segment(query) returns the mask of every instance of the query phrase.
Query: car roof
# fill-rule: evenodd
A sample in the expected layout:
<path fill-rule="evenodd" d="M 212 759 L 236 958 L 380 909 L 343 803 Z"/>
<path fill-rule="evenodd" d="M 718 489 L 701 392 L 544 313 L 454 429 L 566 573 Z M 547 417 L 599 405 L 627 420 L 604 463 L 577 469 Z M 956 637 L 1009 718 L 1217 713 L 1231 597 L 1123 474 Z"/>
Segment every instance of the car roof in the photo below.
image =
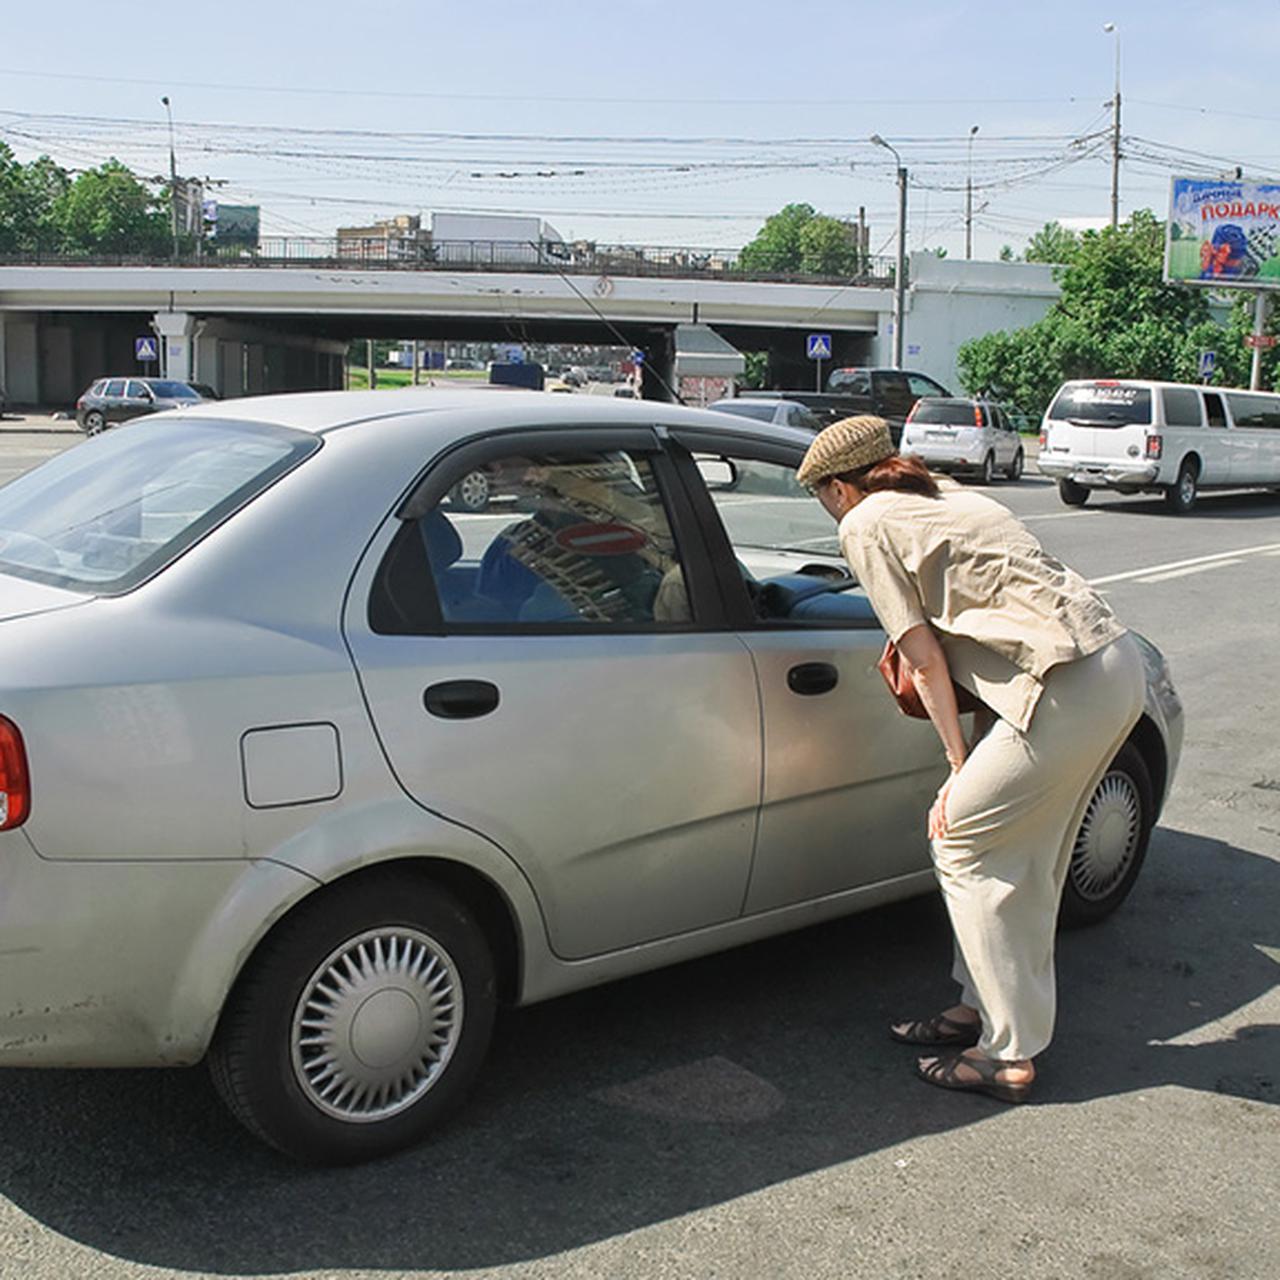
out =
<path fill-rule="evenodd" d="M 280 426 L 322 435 L 363 423 L 407 421 L 432 423 L 439 414 L 440 433 L 452 438 L 482 433 L 489 424 L 495 429 L 553 426 L 563 428 L 665 426 L 734 435 L 750 435 L 807 448 L 812 436 L 803 430 L 657 401 L 634 400 L 605 396 L 567 396 L 514 388 L 482 386 L 463 389 L 424 387 L 379 391 L 348 391 L 292 393 L 204 402 L 171 413 L 185 419 L 239 420 Z"/>

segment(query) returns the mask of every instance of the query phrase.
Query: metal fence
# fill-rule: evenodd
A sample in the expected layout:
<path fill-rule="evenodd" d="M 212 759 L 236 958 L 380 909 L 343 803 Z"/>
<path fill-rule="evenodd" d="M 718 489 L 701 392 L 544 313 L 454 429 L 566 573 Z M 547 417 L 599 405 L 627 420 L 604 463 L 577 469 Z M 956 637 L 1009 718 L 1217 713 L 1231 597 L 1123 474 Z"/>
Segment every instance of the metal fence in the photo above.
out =
<path fill-rule="evenodd" d="M 617 276 L 817 283 L 887 287 L 893 284 L 894 259 L 866 256 L 851 270 L 768 270 L 744 264 L 739 250 L 629 245 L 606 245 L 583 241 L 417 241 L 407 238 L 285 237 L 261 237 L 256 247 L 218 245 L 214 242 L 183 247 L 176 257 L 170 253 L 71 254 L 63 252 L 37 251 L 0 254 L 0 265 L 95 266 L 171 266 L 216 268 L 263 267 L 365 270 L 540 273 L 603 277 Z"/>

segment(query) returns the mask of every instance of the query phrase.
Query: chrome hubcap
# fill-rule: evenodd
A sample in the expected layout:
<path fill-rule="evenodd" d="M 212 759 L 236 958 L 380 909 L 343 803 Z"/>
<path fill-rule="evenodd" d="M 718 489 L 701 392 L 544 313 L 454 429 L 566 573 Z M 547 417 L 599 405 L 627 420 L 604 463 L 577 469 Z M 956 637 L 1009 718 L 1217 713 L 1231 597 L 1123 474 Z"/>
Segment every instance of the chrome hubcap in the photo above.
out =
<path fill-rule="evenodd" d="M 1181 498 L 1184 503 L 1188 503 L 1194 498 L 1196 490 L 1196 483 L 1194 475 L 1187 471 L 1183 476 L 1181 484 Z"/>
<path fill-rule="evenodd" d="M 1075 842 L 1070 865 L 1072 883 L 1082 898 L 1093 902 L 1103 899 L 1121 882 L 1135 856 L 1141 832 L 1142 815 L 1140 798 L 1132 779 L 1124 773 L 1112 772 L 1105 776 L 1091 799 Z"/>
<path fill-rule="evenodd" d="M 347 1122 L 375 1122 L 402 1112 L 418 1101 L 438 1080 L 456 1048 L 464 1019 L 461 979 L 452 958 L 438 942 L 422 932 L 405 927 L 386 926 L 363 933 L 337 947 L 311 974 L 296 1007 L 290 1036 L 294 1075 L 309 1100 L 324 1113 Z"/>
<path fill-rule="evenodd" d="M 476 506 L 481 505 L 487 500 L 489 489 L 488 479 L 482 473 L 472 472 L 466 475 L 459 484 L 459 492 L 466 506 Z"/>

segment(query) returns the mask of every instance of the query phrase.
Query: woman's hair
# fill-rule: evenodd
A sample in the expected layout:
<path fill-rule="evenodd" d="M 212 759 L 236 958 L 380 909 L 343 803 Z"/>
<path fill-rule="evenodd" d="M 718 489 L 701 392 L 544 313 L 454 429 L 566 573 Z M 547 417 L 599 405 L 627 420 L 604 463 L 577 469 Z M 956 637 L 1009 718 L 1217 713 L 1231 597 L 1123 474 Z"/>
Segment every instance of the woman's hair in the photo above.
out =
<path fill-rule="evenodd" d="M 910 492 L 930 497 L 939 497 L 940 491 L 935 478 L 918 456 L 894 454 L 868 466 L 847 472 L 839 473 L 836 477 L 865 493 L 887 490 Z"/>

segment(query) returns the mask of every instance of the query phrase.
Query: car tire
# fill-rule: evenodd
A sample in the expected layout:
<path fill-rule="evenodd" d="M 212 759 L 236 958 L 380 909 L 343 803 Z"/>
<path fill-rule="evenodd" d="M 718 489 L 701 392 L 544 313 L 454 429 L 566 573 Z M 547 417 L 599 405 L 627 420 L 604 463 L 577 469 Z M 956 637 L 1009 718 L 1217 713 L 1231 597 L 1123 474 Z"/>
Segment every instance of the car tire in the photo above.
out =
<path fill-rule="evenodd" d="M 1019 448 L 1005 473 L 1006 477 L 1009 481 L 1018 481 L 1022 477 L 1024 466 L 1024 454 L 1023 449 Z"/>
<path fill-rule="evenodd" d="M 106 422 L 104 414 L 98 410 L 90 410 L 85 413 L 82 428 L 86 435 L 95 435 L 106 429 Z"/>
<path fill-rule="evenodd" d="M 466 512 L 477 513 L 485 511 L 489 505 L 491 494 L 491 485 L 488 476 L 481 470 L 466 473 L 450 492 L 451 505 Z"/>
<path fill-rule="evenodd" d="M 1058 491 L 1060 499 L 1066 506 L 1083 506 L 1088 501 L 1090 494 L 1089 488 L 1067 478 L 1063 478 L 1058 481 Z"/>
<path fill-rule="evenodd" d="M 460 1105 L 478 1074 L 488 1048 L 496 1009 L 495 971 L 489 944 L 473 917 L 453 895 L 423 878 L 393 871 L 374 871 L 324 890 L 293 912 L 267 937 L 238 980 L 221 1018 L 208 1059 L 214 1084 L 235 1117 L 256 1136 L 297 1160 L 317 1164 L 353 1163 L 382 1156 L 419 1141 Z"/>
<path fill-rule="evenodd" d="M 1198 467 L 1194 460 L 1186 459 L 1181 464 L 1174 484 L 1166 488 L 1164 496 L 1165 506 L 1171 513 L 1180 515 L 1189 513 L 1195 506 L 1198 496 Z"/>
<path fill-rule="evenodd" d="M 1142 755 L 1132 743 L 1127 743 L 1115 757 L 1090 800 L 1073 846 L 1060 908 L 1060 923 L 1069 929 L 1096 924 L 1113 913 L 1129 894 L 1144 862 L 1155 817 L 1154 791 L 1148 769 Z"/>
<path fill-rule="evenodd" d="M 994 481 L 996 465 L 994 452 L 988 452 L 983 461 L 979 475 L 980 482 L 984 485 L 990 485 Z"/>

